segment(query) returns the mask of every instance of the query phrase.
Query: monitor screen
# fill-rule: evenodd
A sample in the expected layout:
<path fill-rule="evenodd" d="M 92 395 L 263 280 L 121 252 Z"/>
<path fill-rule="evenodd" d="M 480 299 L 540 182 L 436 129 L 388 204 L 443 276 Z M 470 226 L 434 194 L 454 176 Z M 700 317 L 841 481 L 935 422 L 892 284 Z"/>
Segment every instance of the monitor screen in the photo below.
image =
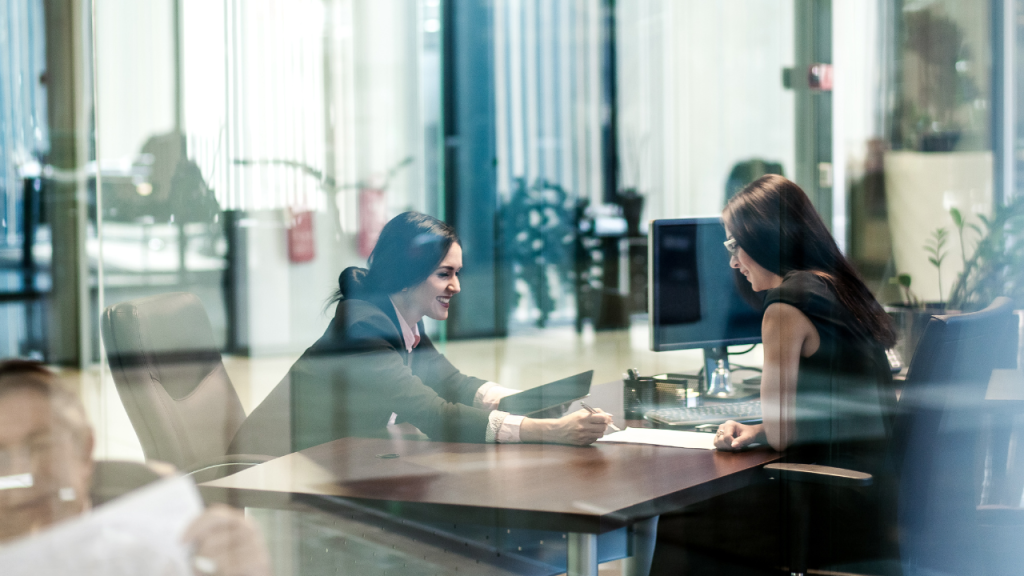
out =
<path fill-rule="evenodd" d="M 648 231 L 649 251 L 649 324 L 651 349 L 655 351 L 718 347 L 760 342 L 762 312 L 741 298 L 734 273 L 729 263 L 729 254 L 723 244 L 726 238 L 721 218 L 653 220 Z"/>

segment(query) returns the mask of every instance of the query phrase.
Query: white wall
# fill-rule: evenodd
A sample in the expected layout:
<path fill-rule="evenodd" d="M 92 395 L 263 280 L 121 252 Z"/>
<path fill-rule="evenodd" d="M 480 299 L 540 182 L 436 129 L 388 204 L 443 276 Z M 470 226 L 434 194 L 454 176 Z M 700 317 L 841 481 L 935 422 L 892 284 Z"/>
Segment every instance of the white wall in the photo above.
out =
<path fill-rule="evenodd" d="M 381 181 L 389 170 L 405 158 L 412 156 L 414 165 L 403 169 L 390 183 L 386 196 L 390 213 L 394 215 L 411 207 L 422 209 L 424 202 L 420 168 L 424 160 L 421 156 L 421 134 L 418 43 L 421 28 L 418 17 L 417 0 L 351 0 L 353 67 L 353 85 L 347 96 L 353 99 L 354 145 L 352 152 L 357 180 L 373 183 Z"/>
<path fill-rule="evenodd" d="M 410 155 L 415 163 L 398 173 L 385 192 L 390 216 L 408 209 L 426 209 L 422 176 L 422 124 L 420 106 L 419 46 L 421 25 L 418 0 L 328 0 L 325 4 L 325 99 L 326 168 L 344 188 L 331 196 L 324 193 L 314 220 L 316 258 L 306 263 L 289 263 L 284 213 L 278 209 L 251 214 L 253 227 L 248 229 L 250 349 L 254 356 L 301 351 L 321 336 L 333 314 L 333 306 L 325 312 L 323 306 L 337 288 L 337 276 L 347 266 L 367 264 L 355 249 L 358 226 L 358 188 L 350 187 L 356 183 L 379 184 L 389 169 Z"/>
<path fill-rule="evenodd" d="M 174 77 L 173 4 L 171 0 L 95 0 L 96 31 L 94 43 L 96 53 L 97 111 L 98 118 L 97 135 L 100 146 L 101 160 L 131 159 L 137 156 L 147 138 L 155 134 L 170 132 L 174 127 L 175 88 Z"/>
<path fill-rule="evenodd" d="M 620 153 L 624 163 L 623 184 L 636 185 L 647 195 L 646 219 L 720 213 L 728 173 L 736 162 L 756 158 L 782 162 L 786 174 L 792 175 L 794 163 L 794 102 L 792 93 L 782 87 L 782 68 L 793 65 L 793 1 L 763 0 L 712 2 L 696 0 L 626 0 L 618 3 L 619 27 L 617 31 Z M 639 171 L 629 165 L 638 156 Z"/>
<path fill-rule="evenodd" d="M 264 210 L 288 207 L 324 210 L 318 177 L 283 162 L 297 163 L 314 171 L 323 171 L 325 158 L 324 43 L 325 10 L 321 0 L 233 0 L 222 3 L 188 0 L 182 2 L 182 83 L 184 127 L 190 157 L 196 161 L 223 209 Z"/>
<path fill-rule="evenodd" d="M 342 269 L 351 265 L 366 265 L 356 252 L 353 237 L 337 233 L 337 215 L 330 211 L 319 212 L 314 214 L 315 258 L 309 262 L 293 263 L 288 260 L 287 221 L 283 210 L 251 212 L 246 219 L 247 250 L 249 346 L 251 355 L 255 357 L 300 352 L 312 344 L 322 335 L 333 315 L 333 306 L 325 310 L 325 305 L 337 288 L 337 278 Z"/>
<path fill-rule="evenodd" d="M 845 151 L 845 163 L 849 181 L 864 175 L 868 140 L 884 137 L 884 70 L 885 47 L 881 45 L 884 40 L 884 31 L 880 29 L 880 13 L 884 8 L 882 0 L 833 0 L 833 62 L 835 66 L 836 92 L 841 91 L 841 98 L 836 94 L 834 112 L 842 126 L 842 146 Z"/>

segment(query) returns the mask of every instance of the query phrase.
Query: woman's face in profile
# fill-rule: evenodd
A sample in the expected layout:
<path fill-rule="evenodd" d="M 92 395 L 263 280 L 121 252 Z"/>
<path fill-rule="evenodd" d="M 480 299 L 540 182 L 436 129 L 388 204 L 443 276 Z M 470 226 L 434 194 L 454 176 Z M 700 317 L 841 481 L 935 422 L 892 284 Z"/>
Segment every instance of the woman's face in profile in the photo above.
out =
<path fill-rule="evenodd" d="M 781 276 L 773 273 L 764 268 L 751 258 L 738 244 L 734 244 L 734 248 L 730 252 L 730 266 L 739 270 L 751 284 L 752 288 L 755 292 L 759 292 L 771 289 L 777 287 L 781 284 L 782 280 Z M 727 228 L 727 238 L 731 240 L 733 237 Z"/>
<path fill-rule="evenodd" d="M 408 291 L 407 301 L 418 315 L 426 316 L 436 320 L 447 320 L 451 298 L 461 290 L 458 275 L 462 268 L 462 249 L 458 243 L 453 243 L 445 257 L 427 279 Z"/>

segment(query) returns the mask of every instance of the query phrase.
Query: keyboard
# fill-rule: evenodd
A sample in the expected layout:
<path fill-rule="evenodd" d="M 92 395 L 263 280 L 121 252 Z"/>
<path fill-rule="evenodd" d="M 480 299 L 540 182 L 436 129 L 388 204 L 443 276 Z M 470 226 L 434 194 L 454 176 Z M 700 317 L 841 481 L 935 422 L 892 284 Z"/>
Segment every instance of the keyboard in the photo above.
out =
<path fill-rule="evenodd" d="M 761 402 L 759 400 L 745 402 L 714 404 L 695 407 L 679 408 L 662 408 L 648 411 L 644 414 L 645 419 L 662 426 L 694 426 L 704 424 L 718 424 L 730 420 L 744 421 L 749 420 L 760 420 L 762 416 Z"/>

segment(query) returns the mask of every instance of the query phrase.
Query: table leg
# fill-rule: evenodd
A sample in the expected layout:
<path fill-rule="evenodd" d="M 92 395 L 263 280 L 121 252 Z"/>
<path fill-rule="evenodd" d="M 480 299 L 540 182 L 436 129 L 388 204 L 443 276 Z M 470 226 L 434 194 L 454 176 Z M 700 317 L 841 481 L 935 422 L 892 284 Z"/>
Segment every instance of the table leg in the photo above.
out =
<path fill-rule="evenodd" d="M 648 576 L 651 568 L 657 535 L 657 528 L 659 515 L 651 518 L 637 522 L 628 529 L 628 548 L 629 556 L 624 559 L 624 576 Z"/>
<path fill-rule="evenodd" d="M 597 552 L 597 534 L 569 532 L 568 538 L 567 576 L 597 576 L 598 571 Z"/>

